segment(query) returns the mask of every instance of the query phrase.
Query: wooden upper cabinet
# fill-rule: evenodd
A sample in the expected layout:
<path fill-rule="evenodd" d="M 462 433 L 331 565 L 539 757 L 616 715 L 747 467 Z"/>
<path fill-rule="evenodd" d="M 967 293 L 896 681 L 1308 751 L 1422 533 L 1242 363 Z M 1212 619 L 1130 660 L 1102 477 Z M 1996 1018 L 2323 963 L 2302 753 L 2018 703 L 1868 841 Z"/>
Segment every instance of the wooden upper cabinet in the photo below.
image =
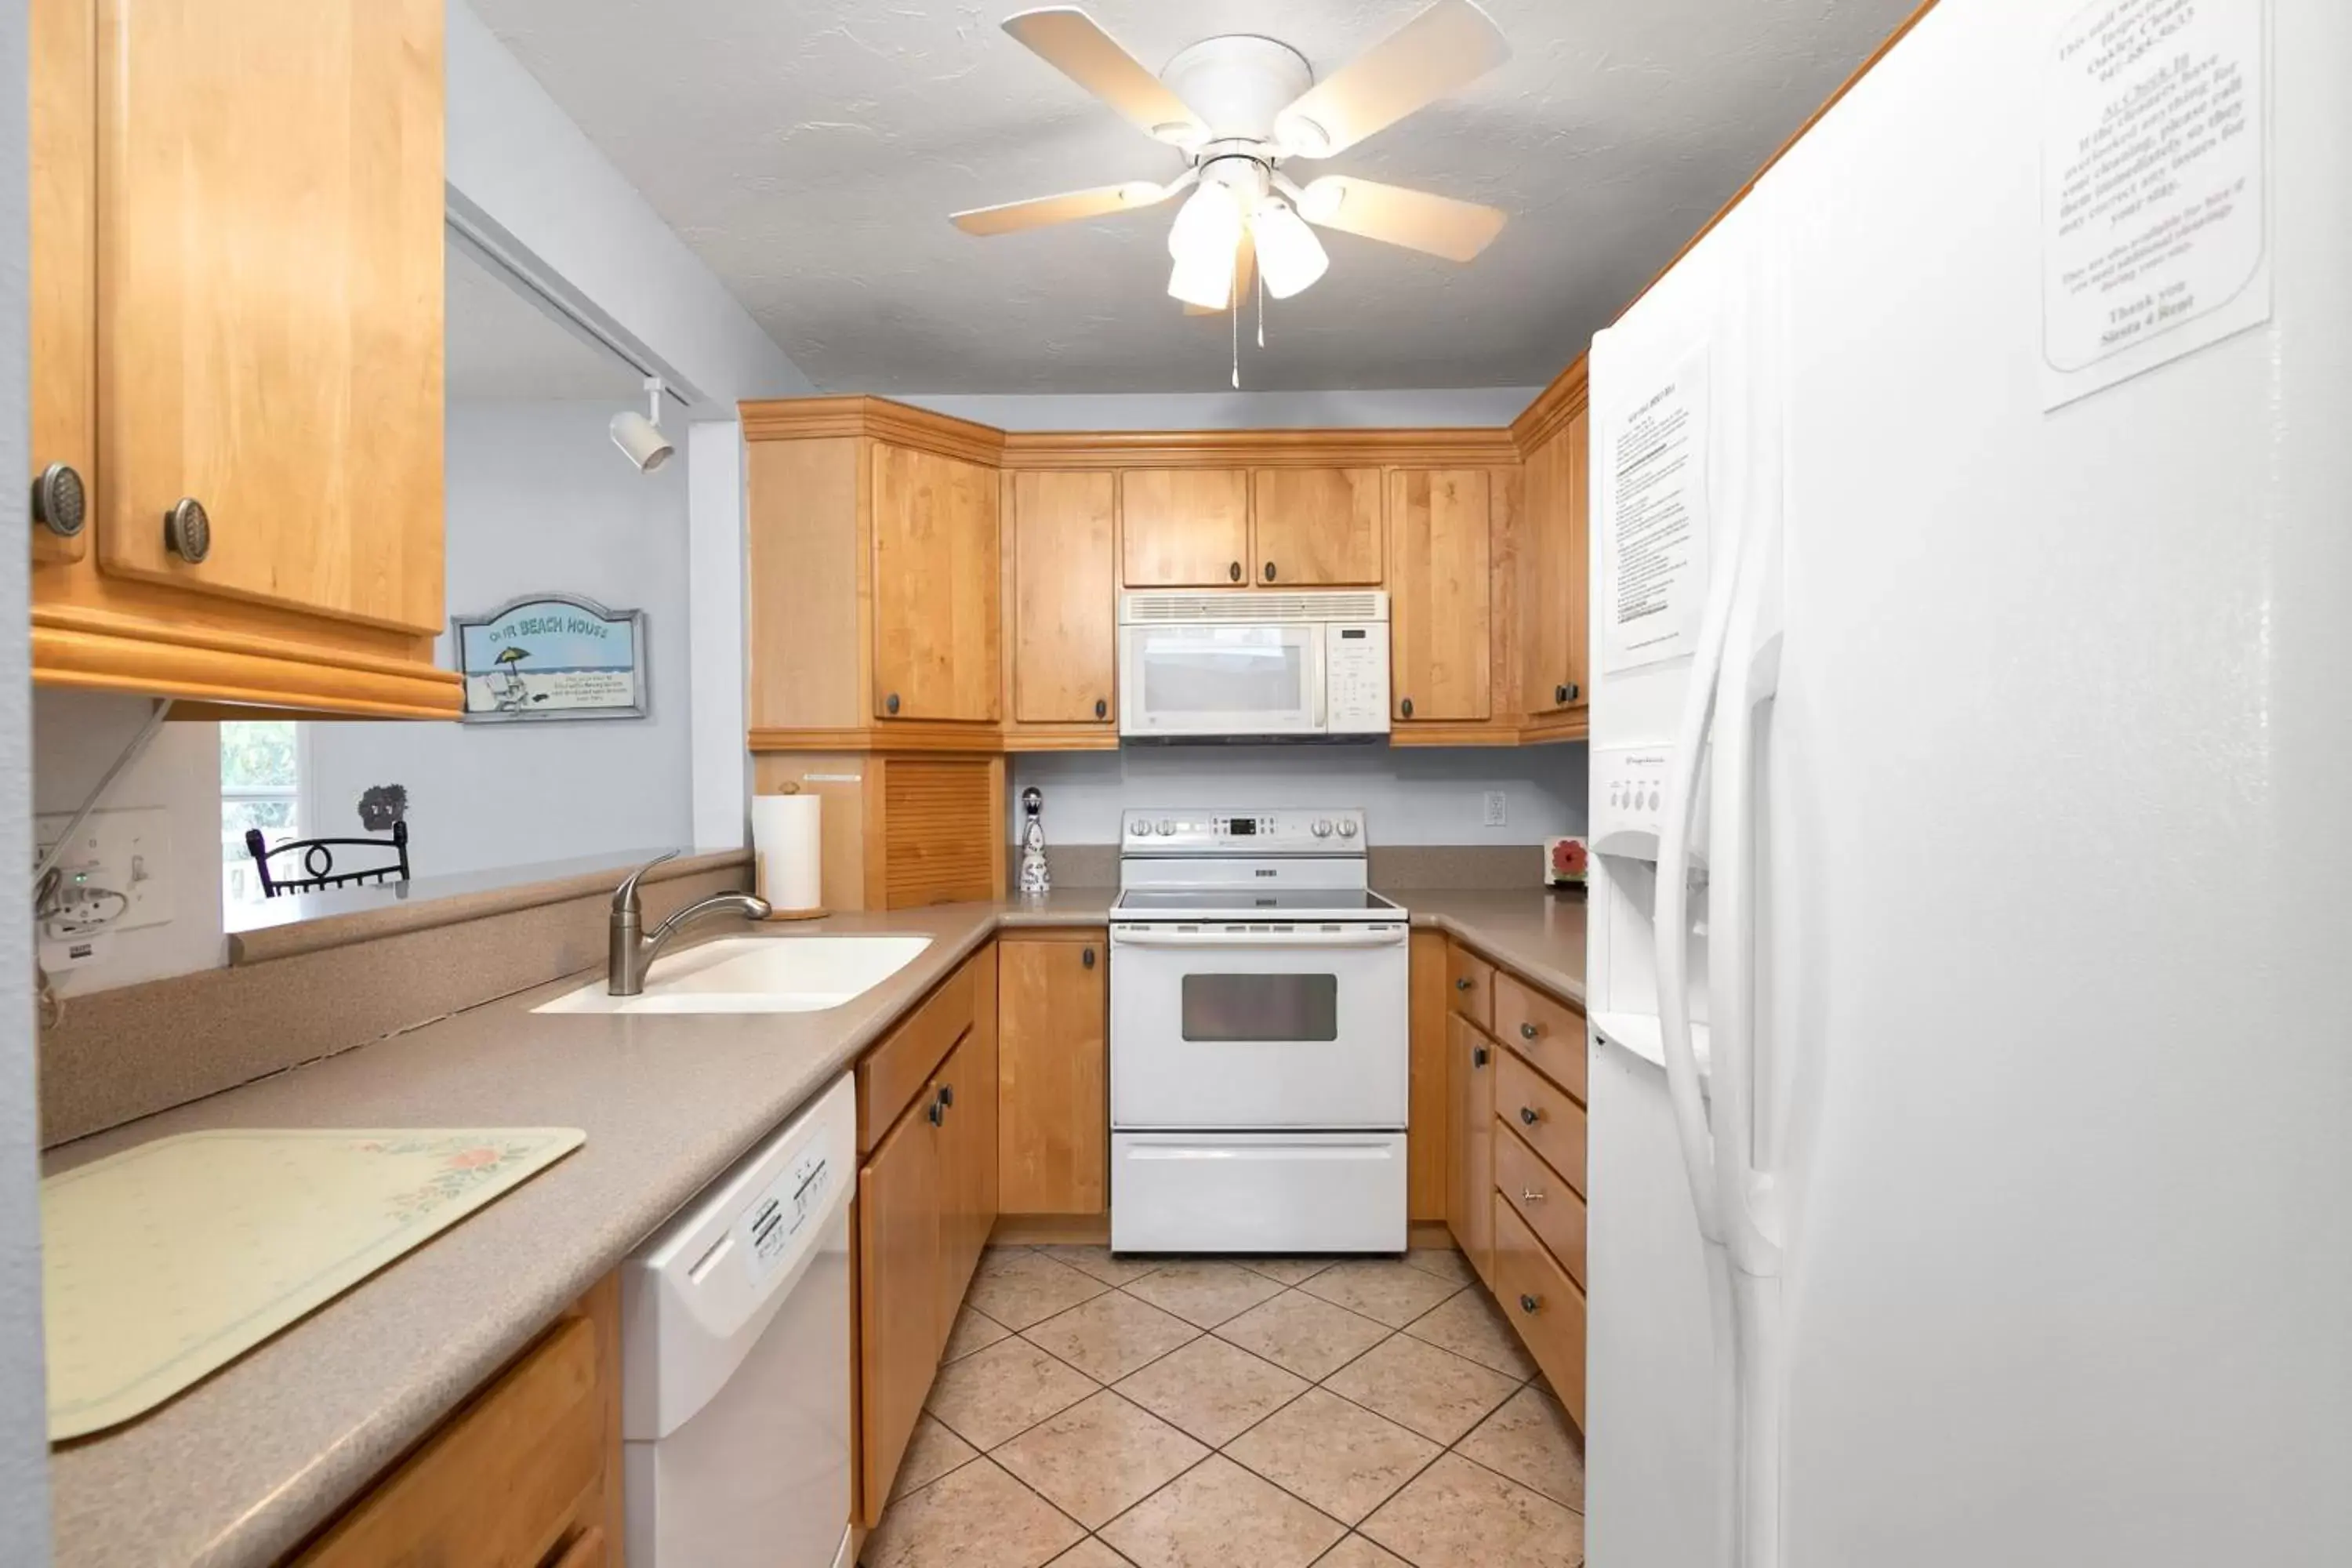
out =
<path fill-rule="evenodd" d="M 1527 460 L 1524 573 L 1520 617 L 1526 703 L 1530 715 L 1547 715 L 1584 709 L 1588 702 L 1587 645 L 1590 466 L 1588 447 L 1589 415 L 1580 411 Z"/>
<path fill-rule="evenodd" d="M 34 475 L 61 464 L 81 481 L 86 509 L 98 503 L 97 432 L 96 20 L 93 0 L 33 0 L 26 19 L 30 69 L 29 218 L 35 240 L 29 249 L 30 458 Z M 86 525 L 68 536 L 37 522 L 29 531 L 36 561 L 75 561 L 86 555 L 90 531 Z"/>
<path fill-rule="evenodd" d="M 1000 942 L 999 1168 L 1002 1208 L 1005 1213 L 1063 1215 L 1105 1214 L 1108 1198 L 1108 1011 L 1107 931 L 1007 938 Z"/>
<path fill-rule="evenodd" d="M 1241 469 L 1128 469 L 1120 475 L 1121 581 L 1129 588 L 1233 587 L 1251 579 L 1249 476 Z"/>
<path fill-rule="evenodd" d="M 1372 468 L 1262 468 L 1253 474 L 1254 536 L 1253 584 L 1261 587 L 1378 586 L 1384 581 L 1381 472 Z"/>
<path fill-rule="evenodd" d="M 1492 478 L 1485 469 L 1435 470 L 1410 469 L 1389 474 L 1388 516 L 1390 539 L 1392 717 L 1401 721 L 1483 721 L 1490 716 L 1493 620 L 1490 525 Z"/>
<path fill-rule="evenodd" d="M 1108 471 L 1022 471 L 1012 476 L 1006 547 L 1011 563 L 1011 702 L 1013 721 L 1021 724 L 1116 724 L 1117 476 Z"/>
<path fill-rule="evenodd" d="M 994 469 L 979 464 L 878 441 L 874 444 L 872 481 L 874 711 L 878 719 L 994 721 L 1000 714 L 1000 588 L 997 478 Z"/>
<path fill-rule="evenodd" d="M 287 0 L 222 7 L 153 0 L 100 0 L 98 103 L 99 436 L 106 464 L 95 540 L 107 572 L 373 626 L 436 633 L 443 620 L 443 5 L 440 0 Z M 194 501 L 208 520 L 208 546 L 167 539 L 166 512 Z"/>

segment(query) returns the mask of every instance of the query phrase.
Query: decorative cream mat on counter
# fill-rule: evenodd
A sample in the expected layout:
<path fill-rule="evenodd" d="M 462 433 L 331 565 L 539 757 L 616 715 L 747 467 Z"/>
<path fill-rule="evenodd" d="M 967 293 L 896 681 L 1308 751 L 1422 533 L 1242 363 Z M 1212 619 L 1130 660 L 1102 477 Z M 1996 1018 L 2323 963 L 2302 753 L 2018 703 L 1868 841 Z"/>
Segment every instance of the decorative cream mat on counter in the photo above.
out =
<path fill-rule="evenodd" d="M 221 1130 L 160 1139 L 43 1180 L 42 1195 L 48 1433 L 51 1442 L 89 1435 L 142 1415 L 583 1144 L 584 1132 L 568 1128 Z"/>

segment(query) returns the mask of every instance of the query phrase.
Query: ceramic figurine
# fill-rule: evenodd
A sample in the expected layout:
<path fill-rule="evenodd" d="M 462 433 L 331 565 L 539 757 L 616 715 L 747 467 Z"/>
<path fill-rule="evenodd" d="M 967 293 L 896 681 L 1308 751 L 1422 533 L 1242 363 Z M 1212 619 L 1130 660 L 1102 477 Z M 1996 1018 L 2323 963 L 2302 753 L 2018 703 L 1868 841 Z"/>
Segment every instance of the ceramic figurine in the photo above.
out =
<path fill-rule="evenodd" d="M 1022 799 L 1025 818 L 1022 831 L 1018 889 L 1024 897 L 1042 897 L 1051 892 L 1051 879 L 1042 821 L 1042 792 L 1034 785 L 1024 789 Z"/>

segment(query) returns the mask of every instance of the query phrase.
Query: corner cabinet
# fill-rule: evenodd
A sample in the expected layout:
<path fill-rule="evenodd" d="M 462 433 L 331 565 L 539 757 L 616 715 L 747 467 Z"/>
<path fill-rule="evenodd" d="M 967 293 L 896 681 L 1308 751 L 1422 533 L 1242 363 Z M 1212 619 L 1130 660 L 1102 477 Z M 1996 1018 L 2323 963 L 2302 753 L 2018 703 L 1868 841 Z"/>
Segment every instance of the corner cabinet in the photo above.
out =
<path fill-rule="evenodd" d="M 191 7 L 149 0 L 34 0 L 30 8 L 32 469 L 39 478 L 31 529 L 33 663 L 40 683 L 377 716 L 449 717 L 460 706 L 457 676 L 435 666 L 433 639 L 443 628 L 443 26 L 439 0 L 320 0 L 303 5 Z"/>
<path fill-rule="evenodd" d="M 1524 619 L 1522 687 L 1529 738 L 1580 737 L 1586 731 L 1591 681 L 1589 671 L 1590 423 L 1581 363 L 1531 412 L 1526 434 L 1521 590 L 1528 612 Z"/>

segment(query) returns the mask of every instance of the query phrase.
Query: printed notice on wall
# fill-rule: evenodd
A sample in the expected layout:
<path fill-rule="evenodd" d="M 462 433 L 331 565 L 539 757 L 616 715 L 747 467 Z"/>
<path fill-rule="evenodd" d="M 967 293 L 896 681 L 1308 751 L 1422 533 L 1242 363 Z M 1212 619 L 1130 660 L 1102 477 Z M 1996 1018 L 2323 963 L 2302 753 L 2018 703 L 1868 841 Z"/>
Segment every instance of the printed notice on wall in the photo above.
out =
<path fill-rule="evenodd" d="M 1707 588 L 1708 512 L 1706 487 L 1709 357 L 1702 348 L 1679 365 L 1669 382 L 1630 408 L 1613 432 L 1613 510 L 1603 542 L 1609 600 L 1603 607 L 1602 669 L 1609 674 L 1689 654 Z"/>
<path fill-rule="evenodd" d="M 2046 68 L 2042 134 L 2044 407 L 2053 409 L 2269 320 L 2272 290 L 2267 245 L 2264 0 L 2092 0 L 2062 28 Z"/>

